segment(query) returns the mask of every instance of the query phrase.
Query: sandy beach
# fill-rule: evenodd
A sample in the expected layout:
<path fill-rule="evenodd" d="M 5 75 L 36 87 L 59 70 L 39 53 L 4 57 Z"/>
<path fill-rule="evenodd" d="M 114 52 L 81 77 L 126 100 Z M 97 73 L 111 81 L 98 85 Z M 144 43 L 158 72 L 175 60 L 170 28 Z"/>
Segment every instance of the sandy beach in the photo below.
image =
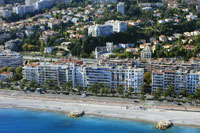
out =
<path fill-rule="evenodd" d="M 73 98 L 68 98 L 50 97 L 52 96 L 46 97 L 43 95 L 27 95 L 23 94 L 19 95 L 4 94 L 0 94 L 0 108 L 22 108 L 38 110 L 46 110 L 50 111 L 69 112 L 73 110 L 84 110 L 86 115 L 92 115 L 117 118 L 141 121 L 153 122 L 157 122 L 163 120 L 170 120 L 176 125 L 182 125 L 200 127 L 200 115 L 199 108 L 196 108 L 196 112 L 192 111 L 188 111 L 178 110 L 171 110 L 170 111 L 171 107 L 161 106 L 142 106 L 139 104 L 130 101 L 124 102 L 113 101 L 109 102 L 108 100 L 103 100 L 103 98 L 100 100 L 96 100 L 80 98 L 79 99 Z"/>

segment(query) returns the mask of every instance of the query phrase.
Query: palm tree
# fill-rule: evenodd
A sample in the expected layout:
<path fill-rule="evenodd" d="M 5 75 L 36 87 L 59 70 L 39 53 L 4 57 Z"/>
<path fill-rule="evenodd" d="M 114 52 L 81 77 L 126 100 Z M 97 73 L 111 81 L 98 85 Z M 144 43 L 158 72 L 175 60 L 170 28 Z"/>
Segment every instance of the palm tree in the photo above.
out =
<path fill-rule="evenodd" d="M 100 88 L 100 94 L 103 95 L 104 93 L 104 88 Z"/>
<path fill-rule="evenodd" d="M 79 95 L 81 91 L 82 93 L 83 88 L 80 86 L 77 87 L 78 91 Z"/>
<path fill-rule="evenodd" d="M 72 81 L 69 81 L 66 83 L 66 87 L 70 89 L 68 90 L 71 90 L 73 86 L 72 83 Z"/>
<path fill-rule="evenodd" d="M 56 85 L 53 87 L 54 92 L 57 93 L 59 89 L 60 91 L 60 88 Z"/>
<path fill-rule="evenodd" d="M 123 92 L 123 86 L 122 85 L 118 85 L 117 88 L 117 92 L 118 94 L 122 94 Z"/>
<path fill-rule="evenodd" d="M 3 86 L 3 83 L 4 82 L 0 81 L 0 88 L 4 87 Z"/>
<path fill-rule="evenodd" d="M 128 90 L 128 93 L 131 95 L 134 90 L 131 86 Z"/>

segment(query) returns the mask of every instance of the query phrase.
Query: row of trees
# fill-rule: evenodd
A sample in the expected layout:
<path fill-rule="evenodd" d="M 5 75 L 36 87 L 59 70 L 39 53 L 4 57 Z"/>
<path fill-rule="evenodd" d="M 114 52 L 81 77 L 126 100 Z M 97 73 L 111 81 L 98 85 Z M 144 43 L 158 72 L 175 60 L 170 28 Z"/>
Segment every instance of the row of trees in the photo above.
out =
<path fill-rule="evenodd" d="M 157 88 L 155 92 L 153 92 L 154 98 L 157 99 L 161 98 L 161 96 L 164 96 L 164 98 L 169 97 L 176 97 L 177 95 L 173 86 L 169 86 L 167 90 L 162 90 L 161 88 Z M 182 89 L 182 90 L 179 95 L 183 95 L 181 96 L 189 98 L 187 99 L 191 101 L 194 100 L 200 100 L 200 89 L 198 88 L 197 87 L 194 94 L 190 94 L 188 93 L 186 88 Z"/>
<path fill-rule="evenodd" d="M 134 95 L 132 94 L 137 94 L 134 92 L 134 88 L 131 87 L 127 90 L 124 89 L 123 85 L 118 85 L 116 89 L 112 89 L 108 84 L 95 83 L 91 86 L 89 87 L 85 87 L 77 86 L 77 88 L 73 88 L 73 85 L 71 81 L 68 81 L 68 82 L 64 84 L 60 83 L 57 85 L 52 81 L 47 81 L 49 82 L 45 82 L 43 86 L 44 90 L 50 90 L 54 92 L 55 93 L 66 93 L 81 94 L 84 92 L 86 92 L 90 94 L 101 96 L 117 96 L 130 97 Z M 196 100 L 200 100 L 200 89 L 198 88 L 197 87 L 194 94 L 190 94 L 188 93 L 186 88 L 181 91 L 180 93 L 176 93 L 175 89 L 173 86 L 169 86 L 168 89 L 164 90 L 160 88 L 158 88 L 154 91 L 153 92 L 149 91 L 148 85 L 151 79 L 147 80 L 146 78 L 146 81 L 144 85 L 140 87 L 140 93 L 142 97 L 142 98 L 147 94 L 152 94 L 154 97 L 154 99 L 159 99 L 163 97 L 166 99 L 168 97 L 172 98 L 176 98 L 181 95 L 181 96 L 186 97 L 191 101 Z M 40 87 L 37 83 L 33 82 L 29 82 L 25 80 L 23 80 L 20 84 L 21 89 L 23 89 L 27 87 L 30 91 L 34 91 L 39 87 Z M 146 77 L 149 77 L 150 73 L 146 73 Z"/>

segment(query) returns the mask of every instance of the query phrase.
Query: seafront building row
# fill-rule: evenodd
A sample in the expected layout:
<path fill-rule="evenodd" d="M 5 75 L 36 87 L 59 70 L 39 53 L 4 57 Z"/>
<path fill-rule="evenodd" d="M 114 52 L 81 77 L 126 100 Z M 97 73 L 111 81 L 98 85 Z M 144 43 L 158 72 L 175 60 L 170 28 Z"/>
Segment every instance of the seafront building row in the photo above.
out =
<path fill-rule="evenodd" d="M 131 59 L 133 60 L 127 59 L 122 60 L 112 59 L 103 59 L 99 61 L 99 64 L 103 65 L 108 64 L 112 66 L 122 65 L 125 66 L 134 66 L 138 68 L 144 68 L 144 71 L 147 72 L 151 72 L 155 70 L 171 70 L 175 71 L 181 69 L 187 70 L 191 70 L 200 71 L 200 62 L 199 58 L 192 58 L 188 61 L 179 60 L 174 58 L 168 58 L 170 59 L 165 58 L 153 59 L 143 59 L 140 58 L 136 59 Z"/>
<path fill-rule="evenodd" d="M 176 92 L 179 93 L 185 88 L 185 90 L 186 88 L 188 93 L 195 93 L 195 90 L 198 88 L 200 88 L 200 71 L 189 70 L 185 70 L 182 69 L 175 71 L 153 71 L 152 74 L 152 91 L 154 91 L 155 92 L 157 88 L 159 88 L 163 89 L 163 91 L 168 89 L 170 85 L 174 87 Z"/>
<path fill-rule="evenodd" d="M 61 83 L 63 84 L 69 81 L 72 81 L 73 87 L 81 86 L 84 87 L 89 87 L 96 83 L 99 83 L 108 85 L 112 88 L 116 90 L 119 85 L 123 86 L 125 90 L 127 90 L 131 87 L 133 88 L 135 92 L 139 92 L 139 88 L 143 85 L 143 81 L 144 69 L 142 68 L 126 67 L 122 67 L 98 66 L 99 65 L 94 66 L 78 65 L 73 63 L 57 64 L 41 63 L 37 63 L 39 64 L 28 64 L 23 67 L 23 78 L 29 81 L 33 81 L 37 83 L 42 86 L 46 82 L 52 82 L 58 85 Z"/>
<path fill-rule="evenodd" d="M 197 58 L 193 58 L 186 62 L 182 61 L 178 61 L 174 59 L 161 59 L 155 60 L 149 59 L 117 60 L 113 60 L 109 59 L 105 60 L 99 60 L 99 62 L 94 63 L 71 59 L 65 60 L 66 61 L 61 60 L 57 62 L 51 63 L 36 63 L 26 64 L 23 68 L 23 78 L 29 81 L 33 81 L 37 83 L 42 86 L 46 82 L 50 81 L 57 85 L 61 83 L 64 84 L 69 81 L 72 81 L 74 87 L 80 86 L 85 87 L 91 86 L 95 83 L 100 83 L 109 85 L 111 88 L 116 89 L 119 85 L 123 85 L 124 89 L 134 88 L 135 92 L 139 92 L 139 88 L 144 84 L 143 82 L 144 72 L 152 72 L 152 90 L 153 92 L 160 88 L 164 90 L 168 90 L 169 86 L 173 86 L 178 94 L 185 88 L 187 89 L 188 93 L 194 93 L 197 88 L 200 88 L 200 60 Z M 8 66 L 9 67 L 16 68 L 23 65 L 23 56 L 19 53 L 9 50 L 5 50 L 0 52 L 0 68 Z M 12 73 L 2 73 L 3 80 L 7 78 L 12 77 Z"/>

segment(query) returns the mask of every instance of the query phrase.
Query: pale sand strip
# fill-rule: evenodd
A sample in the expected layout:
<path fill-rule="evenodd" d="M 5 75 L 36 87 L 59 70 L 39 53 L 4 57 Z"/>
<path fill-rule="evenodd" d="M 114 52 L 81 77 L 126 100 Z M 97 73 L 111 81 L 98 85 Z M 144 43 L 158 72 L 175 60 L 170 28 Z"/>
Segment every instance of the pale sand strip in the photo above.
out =
<path fill-rule="evenodd" d="M 126 105 L 121 104 L 117 105 L 116 103 L 114 104 L 108 103 L 90 102 L 86 101 L 88 100 L 73 100 L 61 99 L 49 98 L 45 98 L 41 96 L 37 97 L 15 96 L 4 95 L 0 95 L 0 108 L 25 108 L 39 110 L 59 111 L 62 112 L 69 112 L 73 110 L 84 110 L 87 115 L 98 115 L 107 117 L 111 117 L 124 119 L 135 120 L 153 122 L 157 122 L 161 120 L 171 120 L 174 124 L 200 127 L 200 112 L 175 111 L 160 109 L 151 109 L 153 108 L 145 109 L 140 109 L 139 106 L 135 105 L 129 105 L 128 109 L 126 109 Z"/>

